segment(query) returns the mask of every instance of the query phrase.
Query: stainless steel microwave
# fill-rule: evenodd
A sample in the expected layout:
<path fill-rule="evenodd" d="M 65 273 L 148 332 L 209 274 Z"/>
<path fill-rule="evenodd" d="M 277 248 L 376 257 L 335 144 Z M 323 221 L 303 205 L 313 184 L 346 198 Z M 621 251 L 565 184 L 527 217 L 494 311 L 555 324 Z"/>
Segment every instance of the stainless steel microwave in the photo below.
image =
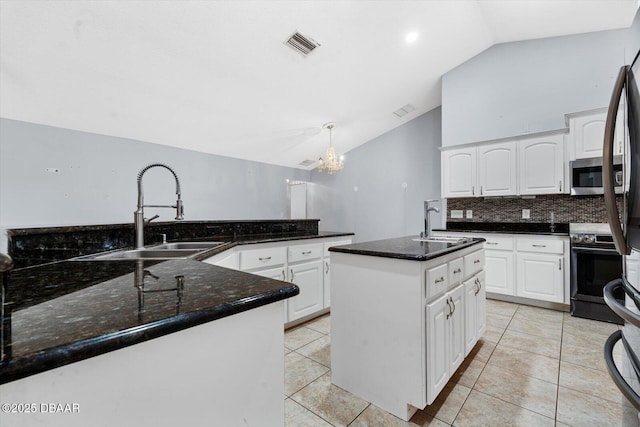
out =
<path fill-rule="evenodd" d="M 603 187 L 603 157 L 580 159 L 570 162 L 570 177 L 571 195 L 595 195 L 604 194 Z M 623 160 L 622 156 L 614 156 L 613 169 L 613 181 L 615 184 L 614 189 L 616 194 L 623 194 Z"/>

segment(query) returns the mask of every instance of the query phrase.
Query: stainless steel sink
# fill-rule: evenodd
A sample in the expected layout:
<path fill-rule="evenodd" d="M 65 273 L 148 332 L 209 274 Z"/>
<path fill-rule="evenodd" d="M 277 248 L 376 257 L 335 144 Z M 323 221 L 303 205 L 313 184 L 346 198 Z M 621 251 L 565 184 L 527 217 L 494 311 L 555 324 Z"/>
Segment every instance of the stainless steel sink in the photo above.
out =
<path fill-rule="evenodd" d="M 192 258 L 198 254 L 214 248 L 225 243 L 223 242 L 176 242 L 162 244 L 146 248 L 127 250 L 121 250 L 104 253 L 100 253 L 76 258 L 73 260 L 84 261 L 101 261 L 124 260 L 158 260 L 181 259 L 187 259 Z"/>
<path fill-rule="evenodd" d="M 174 243 L 166 243 L 155 246 L 149 249 L 158 250 L 156 249 L 162 250 L 177 249 L 175 250 L 190 249 L 207 250 L 224 244 L 224 242 L 176 242 Z"/>
<path fill-rule="evenodd" d="M 124 259 L 128 260 L 135 259 L 151 259 L 149 260 L 158 259 L 160 260 L 165 259 L 186 259 L 191 257 L 202 251 L 197 249 L 157 249 L 153 248 L 151 249 L 142 249 L 119 251 L 100 255 L 100 254 L 92 256 L 91 260 L 113 260 Z"/>

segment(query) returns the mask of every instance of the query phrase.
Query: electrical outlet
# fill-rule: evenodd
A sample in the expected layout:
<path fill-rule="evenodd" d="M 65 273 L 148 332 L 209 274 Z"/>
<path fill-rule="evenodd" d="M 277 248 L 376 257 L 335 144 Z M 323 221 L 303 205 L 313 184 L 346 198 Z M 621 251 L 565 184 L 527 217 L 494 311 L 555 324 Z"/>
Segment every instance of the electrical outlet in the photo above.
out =
<path fill-rule="evenodd" d="M 463 210 L 451 210 L 451 218 L 456 218 L 458 219 L 463 218 Z"/>
<path fill-rule="evenodd" d="M 530 209 L 522 209 L 522 219 L 530 219 Z"/>
<path fill-rule="evenodd" d="M 473 217 L 473 213 L 472 210 L 466 210 L 466 217 L 469 219 Z"/>

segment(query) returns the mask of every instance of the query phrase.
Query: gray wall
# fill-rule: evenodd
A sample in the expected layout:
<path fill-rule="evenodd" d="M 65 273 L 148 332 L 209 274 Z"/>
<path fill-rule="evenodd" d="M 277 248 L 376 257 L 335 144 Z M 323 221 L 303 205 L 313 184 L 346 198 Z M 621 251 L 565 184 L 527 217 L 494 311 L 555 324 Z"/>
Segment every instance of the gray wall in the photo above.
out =
<path fill-rule="evenodd" d="M 562 128 L 566 127 L 563 115 L 569 113 L 606 107 L 619 67 L 625 62 L 625 48 L 629 30 L 615 30 L 501 44 L 495 45 L 444 75 L 442 81 L 442 146 L 449 146 Z"/>
<path fill-rule="evenodd" d="M 640 9 L 639 9 L 629 30 L 628 41 L 628 45 L 626 51 L 626 64 L 631 64 L 635 56 L 640 50 Z"/>
<path fill-rule="evenodd" d="M 132 221 L 137 199 L 136 176 L 141 167 L 153 162 L 163 162 L 174 168 L 181 181 L 186 220 L 273 219 L 287 217 L 287 179 L 308 181 L 311 172 L 207 154 L 143 142 L 5 119 L 0 119 L 0 228 L 67 225 L 123 223 Z M 164 169 L 154 167 L 144 175 L 145 204 L 173 204 L 175 200 L 175 185 L 172 175 Z M 160 220 L 173 220 L 176 211 L 169 209 L 147 209 L 151 216 L 156 213 L 160 214 Z M 6 250 L 5 233 L 1 232 L 0 250 Z M 46 173 L 45 168 L 61 168 L 60 174 Z"/>
<path fill-rule="evenodd" d="M 312 171 L 310 190 L 312 202 L 309 208 L 311 217 L 322 218 L 319 225 L 321 230 L 343 230 L 356 232 L 354 241 L 363 241 L 417 234 L 423 229 L 423 200 L 440 198 L 440 154 L 438 149 L 441 141 L 441 109 L 437 108 L 345 154 L 345 169 L 333 175 Z M 441 224 L 441 217 L 433 216 L 434 222 L 437 226 Z"/>

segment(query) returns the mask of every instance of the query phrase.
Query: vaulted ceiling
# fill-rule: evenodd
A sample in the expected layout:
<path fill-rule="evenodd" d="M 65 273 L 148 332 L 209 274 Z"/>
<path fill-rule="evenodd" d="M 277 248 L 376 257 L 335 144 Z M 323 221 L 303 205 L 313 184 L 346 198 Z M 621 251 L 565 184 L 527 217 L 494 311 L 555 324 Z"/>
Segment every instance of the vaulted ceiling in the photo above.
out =
<path fill-rule="evenodd" d="M 638 7 L 638 0 L 559 0 L 291 1 L 161 1 L 157 0 L 65 1 L 31 1 L 1 0 L 0 5 L 0 117 L 120 137 L 309 170 L 328 146 L 329 134 L 322 124 L 334 121 L 333 145 L 342 154 L 440 105 L 441 75 L 496 43 L 629 27 Z M 284 43 L 296 30 L 321 45 L 305 56 Z M 394 112 L 409 103 L 416 109 L 399 118 Z M 406 41 L 411 32 L 416 40 Z"/>

